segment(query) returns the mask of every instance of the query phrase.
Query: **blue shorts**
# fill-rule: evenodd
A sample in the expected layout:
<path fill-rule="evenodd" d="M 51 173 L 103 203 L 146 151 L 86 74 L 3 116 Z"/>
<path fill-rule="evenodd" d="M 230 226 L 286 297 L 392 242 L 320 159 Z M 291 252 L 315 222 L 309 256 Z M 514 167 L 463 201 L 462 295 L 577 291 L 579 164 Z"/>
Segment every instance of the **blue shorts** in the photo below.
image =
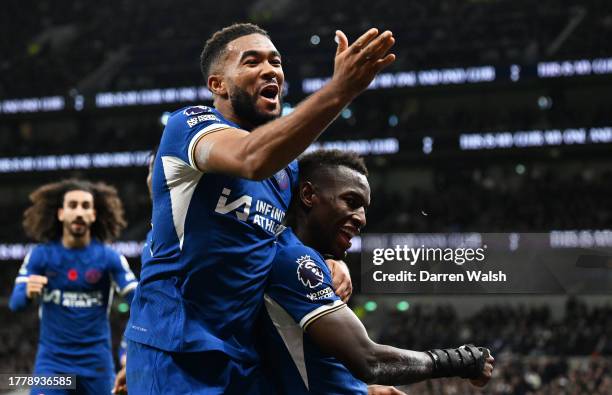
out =
<path fill-rule="evenodd" d="M 219 394 L 238 394 L 242 395 L 273 394 L 266 381 L 258 364 L 246 364 L 242 362 L 233 360 L 227 355 L 218 351 L 209 351 L 184 353 L 163 351 L 137 342 L 128 341 L 127 352 L 127 386 L 129 395 L 174 394 L 204 394 L 208 395 Z"/>
<path fill-rule="evenodd" d="M 96 377 L 95 378 L 79 376 L 77 374 L 76 381 L 76 389 L 42 389 L 32 388 L 30 394 L 31 395 L 108 395 L 111 393 L 114 383 L 114 377 L 110 376 Z"/>

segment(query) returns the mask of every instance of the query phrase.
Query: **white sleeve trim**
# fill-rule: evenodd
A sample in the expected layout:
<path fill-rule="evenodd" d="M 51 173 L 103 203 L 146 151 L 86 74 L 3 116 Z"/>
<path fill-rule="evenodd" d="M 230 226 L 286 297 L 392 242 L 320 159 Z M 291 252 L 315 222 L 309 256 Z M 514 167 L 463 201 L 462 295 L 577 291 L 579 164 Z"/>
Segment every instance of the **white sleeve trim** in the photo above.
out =
<path fill-rule="evenodd" d="M 21 283 L 27 283 L 28 279 L 28 277 L 24 276 L 17 276 L 15 282 L 16 284 Z"/>
<path fill-rule="evenodd" d="M 299 324 L 305 332 L 308 325 L 309 325 L 317 319 L 323 316 L 339 309 L 346 305 L 345 303 L 338 299 L 333 302 L 329 304 L 323 305 L 319 307 L 307 314 L 301 319 Z"/>
<path fill-rule="evenodd" d="M 190 165 L 194 169 L 198 170 L 196 165 L 194 156 L 195 154 L 195 148 L 199 140 L 206 135 L 220 130 L 225 129 L 231 128 L 231 126 L 224 124 L 215 123 L 208 126 L 197 132 L 191 140 L 189 144 L 188 151 L 188 157 Z"/>
<path fill-rule="evenodd" d="M 122 289 L 117 292 L 122 296 L 133 290 L 137 287 L 138 283 L 139 282 L 131 282 L 128 284 Z"/>

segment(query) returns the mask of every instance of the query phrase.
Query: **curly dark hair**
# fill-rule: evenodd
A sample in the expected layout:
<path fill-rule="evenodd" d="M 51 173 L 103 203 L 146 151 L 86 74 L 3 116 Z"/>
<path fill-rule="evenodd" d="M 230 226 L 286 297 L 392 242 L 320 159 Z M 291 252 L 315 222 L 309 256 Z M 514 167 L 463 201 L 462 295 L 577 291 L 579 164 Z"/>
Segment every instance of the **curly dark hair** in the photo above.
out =
<path fill-rule="evenodd" d="M 205 82 L 207 79 L 211 72 L 213 66 L 222 56 L 225 52 L 228 43 L 240 37 L 252 34 L 260 34 L 270 38 L 268 34 L 265 30 L 254 24 L 248 23 L 235 23 L 231 25 L 215 32 L 210 39 L 207 40 L 200 57 L 200 66 Z"/>
<path fill-rule="evenodd" d="M 91 231 L 92 236 L 104 242 L 112 241 L 118 237 L 120 233 L 127 225 L 124 215 L 123 205 L 115 188 L 102 182 L 93 183 L 86 180 L 69 179 L 58 182 L 43 185 L 29 195 L 32 205 L 25 210 L 23 224 L 26 234 L 39 242 L 45 242 L 62 238 L 63 226 L 57 217 L 57 210 L 63 206 L 64 197 L 67 192 L 76 190 L 89 192 L 93 195 L 96 214 L 96 221 L 92 224 Z"/>

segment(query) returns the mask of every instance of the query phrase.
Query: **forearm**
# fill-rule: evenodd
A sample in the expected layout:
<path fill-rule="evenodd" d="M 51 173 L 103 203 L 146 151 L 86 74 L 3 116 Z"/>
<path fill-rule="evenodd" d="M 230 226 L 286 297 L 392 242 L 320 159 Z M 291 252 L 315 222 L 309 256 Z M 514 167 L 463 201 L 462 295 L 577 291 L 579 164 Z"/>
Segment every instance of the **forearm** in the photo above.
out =
<path fill-rule="evenodd" d="M 467 345 L 453 349 L 436 349 L 425 352 L 406 350 L 378 344 L 370 340 L 363 325 L 350 309 L 342 308 L 319 318 L 308 326 L 308 332 L 316 345 L 325 353 L 336 358 L 347 367 L 355 377 L 369 384 L 404 385 L 432 378 L 447 377 L 459 377 L 482 380 L 481 387 L 491 378 L 494 360 L 490 355 L 488 349 Z"/>
<path fill-rule="evenodd" d="M 14 288 L 9 301 L 9 306 L 10 310 L 15 311 L 20 311 L 25 309 L 30 303 L 30 299 L 27 298 L 26 291 L 26 283 L 17 283 Z"/>
<path fill-rule="evenodd" d="M 432 359 L 427 353 L 401 349 L 389 346 L 377 344 L 370 339 L 362 323 L 349 308 L 343 308 L 320 318 L 311 324 L 308 331 L 315 344 L 325 353 L 334 357 L 344 364 L 355 377 L 369 384 L 400 385 L 408 384 L 424 380 L 433 377 L 434 364 Z"/>
<path fill-rule="evenodd" d="M 432 378 L 434 366 L 431 358 L 427 353 L 400 349 L 389 346 L 375 344 L 372 349 L 368 362 L 368 374 L 367 383 L 390 385 L 404 385 L 413 383 Z"/>
<path fill-rule="evenodd" d="M 254 129 L 245 139 L 241 156 L 245 161 L 252 164 L 253 172 L 252 177 L 256 179 L 264 179 L 271 176 L 284 167 L 301 154 L 327 127 L 337 116 L 342 109 L 348 104 L 351 99 L 348 95 L 337 92 L 334 84 L 329 83 L 298 105 L 292 113 Z"/>

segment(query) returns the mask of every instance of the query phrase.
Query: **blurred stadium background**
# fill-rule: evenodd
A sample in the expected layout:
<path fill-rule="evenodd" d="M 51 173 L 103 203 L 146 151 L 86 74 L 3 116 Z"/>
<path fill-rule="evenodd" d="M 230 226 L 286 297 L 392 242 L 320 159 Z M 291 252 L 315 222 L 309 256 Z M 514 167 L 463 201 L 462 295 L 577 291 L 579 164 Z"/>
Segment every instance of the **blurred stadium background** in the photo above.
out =
<path fill-rule="evenodd" d="M 145 183 L 147 153 L 159 140 L 166 113 L 189 104 L 211 104 L 199 71 L 199 55 L 205 39 L 218 28 L 236 21 L 252 21 L 267 29 L 283 57 L 286 80 L 285 113 L 332 75 L 335 28 L 343 29 L 351 40 L 370 26 L 394 31 L 398 60 L 347 108 L 317 143 L 321 146 L 356 150 L 365 156 L 371 173 L 372 195 L 367 231 L 376 233 L 519 232 L 560 232 L 575 247 L 612 247 L 612 3 L 606 0 L 558 1 L 493 0 L 389 1 L 315 1 L 264 0 L 215 2 L 110 0 L 105 2 L 32 0 L 7 0 L 0 15 L 0 218 L 0 373 L 31 372 L 38 335 L 37 313 L 12 314 L 6 306 L 17 271 L 29 244 L 20 223 L 30 192 L 41 184 L 71 176 L 107 181 L 119 189 L 130 225 L 117 245 L 138 273 L 138 256 L 148 225 L 151 210 Z M 357 289 L 351 304 L 377 340 L 414 350 L 454 345 L 468 340 L 490 347 L 499 362 L 493 381 L 481 392 L 455 379 L 406 387 L 409 394 L 612 394 L 612 307 L 609 296 L 463 296 L 365 295 Z M 111 313 L 116 347 L 130 307 L 117 300 Z M 355 282 L 359 285 L 359 254 L 348 256 Z"/>

